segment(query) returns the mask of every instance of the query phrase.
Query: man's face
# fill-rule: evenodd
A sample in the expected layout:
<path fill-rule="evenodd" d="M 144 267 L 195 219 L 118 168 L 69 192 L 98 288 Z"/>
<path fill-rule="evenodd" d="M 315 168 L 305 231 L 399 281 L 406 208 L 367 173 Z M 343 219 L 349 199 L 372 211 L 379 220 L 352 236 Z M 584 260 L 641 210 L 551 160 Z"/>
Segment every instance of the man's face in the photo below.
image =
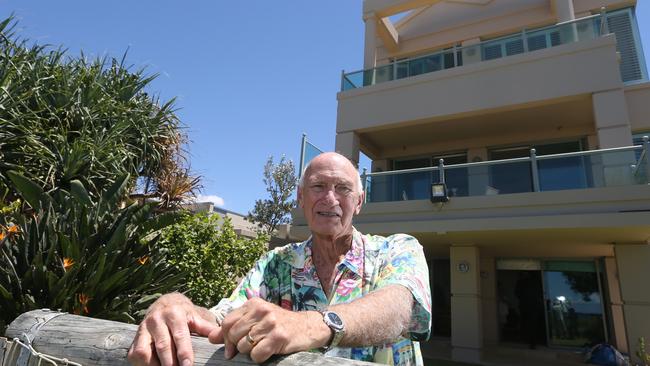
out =
<path fill-rule="evenodd" d="M 312 234 L 338 237 L 352 232 L 352 217 L 360 212 L 363 196 L 358 185 L 358 177 L 354 168 L 345 158 L 337 154 L 323 154 L 314 159 L 310 165 L 310 169 L 305 172 L 304 186 L 298 189 L 298 199 Z"/>

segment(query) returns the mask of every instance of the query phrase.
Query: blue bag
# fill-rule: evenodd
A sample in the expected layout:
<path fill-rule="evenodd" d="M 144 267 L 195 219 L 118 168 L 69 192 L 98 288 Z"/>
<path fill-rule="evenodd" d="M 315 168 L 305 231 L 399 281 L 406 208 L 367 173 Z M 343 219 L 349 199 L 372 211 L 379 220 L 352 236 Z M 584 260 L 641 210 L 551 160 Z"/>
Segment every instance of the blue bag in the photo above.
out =
<path fill-rule="evenodd" d="M 627 365 L 627 362 L 621 353 L 612 346 L 608 344 L 602 343 L 593 347 L 587 354 L 586 362 L 591 364 L 605 366 L 622 366 Z"/>

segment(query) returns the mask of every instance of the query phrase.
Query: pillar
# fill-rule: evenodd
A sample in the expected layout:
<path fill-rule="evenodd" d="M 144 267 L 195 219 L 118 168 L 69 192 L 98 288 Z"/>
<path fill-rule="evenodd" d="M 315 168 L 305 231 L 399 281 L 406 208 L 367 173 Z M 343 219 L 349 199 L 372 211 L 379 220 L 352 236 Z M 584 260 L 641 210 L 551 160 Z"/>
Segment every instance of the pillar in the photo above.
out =
<path fill-rule="evenodd" d="M 335 143 L 335 151 L 340 154 L 346 156 L 357 168 L 359 164 L 360 144 L 358 135 L 354 132 L 344 132 L 342 133 L 337 133 Z"/>
<path fill-rule="evenodd" d="M 616 263 L 616 258 L 612 257 L 606 257 L 604 261 L 607 288 L 607 292 L 609 295 L 609 303 L 605 305 L 609 307 L 611 317 L 610 322 L 613 334 L 610 334 L 610 342 L 614 344 L 618 350 L 625 353 L 629 353 L 627 338 L 625 331 L 625 324 L 622 299 L 620 289 L 618 269 Z"/>
<path fill-rule="evenodd" d="M 570 21 L 575 19 L 575 15 L 573 3 L 573 0 L 553 0 L 554 7 L 556 12 L 558 22 L 563 22 Z"/>
<path fill-rule="evenodd" d="M 592 98 L 595 124 L 600 149 L 633 145 L 632 141 L 630 121 L 628 113 L 628 108 L 623 89 L 619 89 L 592 94 Z"/>
<path fill-rule="evenodd" d="M 365 33 L 364 56 L 364 69 L 370 69 L 376 67 L 377 41 L 377 16 L 373 13 L 365 13 L 363 18 L 365 25 Z"/>
<path fill-rule="evenodd" d="M 392 196 L 392 192 L 394 188 L 394 175 L 388 175 L 386 176 L 376 176 L 371 178 L 371 188 L 367 197 L 367 202 L 381 202 L 390 201 Z M 391 161 L 387 159 L 381 159 L 377 160 L 372 160 L 371 172 L 382 172 L 391 170 Z"/>
<path fill-rule="evenodd" d="M 556 12 L 558 23 L 564 22 L 571 21 L 575 19 L 575 15 L 573 3 L 573 0 L 554 0 L 554 7 Z M 577 29 L 575 24 L 570 24 L 572 25 L 562 26 L 559 30 L 562 44 L 574 42 L 578 39 L 577 36 Z"/>
<path fill-rule="evenodd" d="M 482 319 L 479 250 L 476 246 L 451 246 L 450 251 L 451 293 L 451 316 L 452 328 L 451 333 L 452 355 L 453 360 L 462 362 L 479 363 L 481 358 L 481 349 L 483 344 L 482 329 Z"/>
<path fill-rule="evenodd" d="M 625 321 L 626 335 L 629 345 L 629 350 L 634 361 L 639 362 L 638 358 L 635 354 L 639 344 L 638 342 L 640 337 L 644 337 L 647 343 L 650 339 L 650 292 L 648 289 L 647 281 L 650 276 L 650 245 L 646 244 L 632 245 L 633 244 L 626 245 L 620 244 L 615 246 L 616 263 L 618 270 L 621 293 L 621 297 Z"/>
<path fill-rule="evenodd" d="M 598 138 L 598 146 L 602 149 L 627 146 L 632 145 L 632 136 L 628 113 L 628 109 L 623 89 L 617 89 L 593 94 L 592 98 L 596 133 Z M 635 157 L 633 151 L 625 152 L 607 153 L 595 156 L 592 160 L 593 171 L 602 173 L 602 179 L 605 186 L 632 184 L 633 178 L 630 169 L 630 165 L 635 163 Z"/>
<path fill-rule="evenodd" d="M 494 257 L 486 257 L 484 256 L 480 258 L 480 271 L 479 271 L 481 286 L 481 298 L 483 322 L 482 324 L 483 330 L 484 345 L 496 345 L 499 341 L 498 306 L 497 286 L 496 275 L 496 261 Z"/>

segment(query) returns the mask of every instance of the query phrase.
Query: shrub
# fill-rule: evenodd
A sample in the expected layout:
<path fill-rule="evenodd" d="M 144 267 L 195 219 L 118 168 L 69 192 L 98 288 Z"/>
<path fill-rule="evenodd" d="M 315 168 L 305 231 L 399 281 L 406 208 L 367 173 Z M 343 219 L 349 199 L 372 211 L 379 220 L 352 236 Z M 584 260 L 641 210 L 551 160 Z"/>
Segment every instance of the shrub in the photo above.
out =
<path fill-rule="evenodd" d="M 251 239 L 237 236 L 229 219 L 222 219 L 217 215 L 204 213 L 192 214 L 186 213 L 179 222 L 162 230 L 161 239 L 158 244 L 166 249 L 169 262 L 187 273 L 184 291 L 189 298 L 198 305 L 209 307 L 215 305 L 221 298 L 229 296 L 236 285 L 238 280 L 244 276 L 266 249 L 267 236 L 259 234 L 256 238 Z"/>
<path fill-rule="evenodd" d="M 18 202 L 2 208 L 0 251 L 0 330 L 23 312 L 40 308 L 58 309 L 67 312 L 120 321 L 133 322 L 139 319 L 149 303 L 162 293 L 177 290 L 183 274 L 164 261 L 164 255 L 158 249 L 158 230 L 175 222 L 177 214 L 165 214 L 152 218 L 153 206 L 133 204 L 119 209 L 119 202 L 128 186 L 129 176 L 124 176 L 102 193 L 98 200 L 93 200 L 81 182 L 74 180 L 70 182 L 71 189 L 45 193 L 38 184 L 14 172 L 7 173 L 17 191 L 30 206 Z"/>
<path fill-rule="evenodd" d="M 642 364 L 639 365 L 646 366 L 650 365 L 650 355 L 646 350 L 645 338 L 644 337 L 640 337 L 638 343 L 638 348 L 636 353 L 637 357 L 641 360 Z"/>

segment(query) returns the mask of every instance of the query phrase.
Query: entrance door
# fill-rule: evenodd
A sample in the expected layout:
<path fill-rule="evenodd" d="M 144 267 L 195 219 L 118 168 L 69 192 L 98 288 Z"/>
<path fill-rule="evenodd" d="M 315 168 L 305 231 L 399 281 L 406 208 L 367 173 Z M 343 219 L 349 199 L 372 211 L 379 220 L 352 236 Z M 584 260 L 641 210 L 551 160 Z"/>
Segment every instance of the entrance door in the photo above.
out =
<path fill-rule="evenodd" d="M 592 261 L 546 261 L 544 265 L 545 297 L 548 326 L 549 343 L 554 346 L 573 347 L 583 347 L 606 341 L 602 301 L 596 263 Z"/>
<path fill-rule="evenodd" d="M 451 337 L 451 301 L 450 260 L 447 258 L 441 258 L 439 259 L 434 259 L 429 265 L 432 300 L 432 335 L 442 337 Z"/>
<path fill-rule="evenodd" d="M 559 347 L 583 347 L 607 341 L 606 327 L 599 272 L 595 261 L 545 261 L 529 259 L 503 259 L 497 261 L 497 284 L 500 339 L 505 342 L 527 343 L 531 347 L 541 344 Z"/>
<path fill-rule="evenodd" d="M 544 311 L 542 275 L 540 262 L 533 260 L 499 260 L 497 264 L 497 277 L 498 311 L 500 338 L 502 342 L 523 343 L 534 349 L 537 345 L 546 345 L 546 333 Z"/>

